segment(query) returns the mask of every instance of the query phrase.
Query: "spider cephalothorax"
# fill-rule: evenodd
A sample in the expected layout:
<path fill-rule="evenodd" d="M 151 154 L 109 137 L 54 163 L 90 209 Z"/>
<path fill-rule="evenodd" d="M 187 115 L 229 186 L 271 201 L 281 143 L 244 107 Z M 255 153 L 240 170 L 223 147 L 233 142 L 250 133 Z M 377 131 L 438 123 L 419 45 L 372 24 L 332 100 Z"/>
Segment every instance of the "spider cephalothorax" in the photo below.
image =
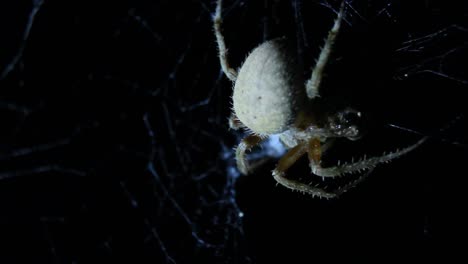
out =
<path fill-rule="evenodd" d="M 236 149 L 237 166 L 242 173 L 248 174 L 248 167 L 245 156 L 245 152 L 258 144 L 270 135 L 279 134 L 282 142 L 289 150 L 279 161 L 273 172 L 274 180 L 286 187 L 316 196 L 328 198 L 336 197 L 355 185 L 361 178 L 334 191 L 329 191 L 285 177 L 285 171 L 307 152 L 311 170 L 313 174 L 323 177 L 333 177 L 372 169 L 379 164 L 387 162 L 413 150 L 427 139 L 423 138 L 416 143 L 404 149 L 380 156 L 367 158 L 346 164 L 340 164 L 330 167 L 322 167 L 321 160 L 322 155 L 331 145 L 335 138 L 346 138 L 350 140 L 357 140 L 363 135 L 359 125 L 362 114 L 358 111 L 349 107 L 330 111 L 327 106 L 331 103 L 320 97 L 320 85 L 325 67 L 330 57 L 333 44 L 340 29 L 344 14 L 345 2 L 343 2 L 314 67 L 310 78 L 306 82 L 302 75 L 302 69 L 297 62 L 297 58 L 288 46 L 287 38 L 278 38 L 264 42 L 252 51 L 238 71 L 230 67 L 227 58 L 227 51 L 221 29 L 222 17 L 221 19 L 222 0 L 218 0 L 214 21 L 214 28 L 219 50 L 219 56 L 222 68 L 227 77 L 234 83 L 233 102 L 233 108 L 234 112 L 230 120 L 231 129 L 243 128 L 252 133 L 241 141 Z"/>

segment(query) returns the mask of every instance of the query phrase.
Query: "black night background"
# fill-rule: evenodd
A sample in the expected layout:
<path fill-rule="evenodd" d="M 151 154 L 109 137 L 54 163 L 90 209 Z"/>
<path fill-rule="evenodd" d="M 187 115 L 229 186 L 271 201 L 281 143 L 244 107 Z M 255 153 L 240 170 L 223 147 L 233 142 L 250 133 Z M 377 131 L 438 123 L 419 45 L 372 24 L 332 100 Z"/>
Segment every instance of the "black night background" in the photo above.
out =
<path fill-rule="evenodd" d="M 278 186 L 270 174 L 277 161 L 277 151 L 268 144 L 251 152 L 252 162 L 262 163 L 250 176 L 240 175 L 236 169 L 233 149 L 244 136 L 243 132 L 229 130 L 227 121 L 231 110 L 232 83 L 221 73 L 211 19 L 216 5 L 214 0 L 172 1 L 142 0 L 112 1 L 2 0 L 0 4 L 0 248 L 0 263 L 229 263 L 315 263 L 334 261 L 428 260 L 437 257 L 466 259 L 466 186 L 464 182 L 468 158 L 467 117 L 468 10 L 463 1 L 421 0 L 347 0 L 346 22 L 339 35 L 323 85 L 328 94 L 362 110 L 366 117 L 366 136 L 357 142 L 339 141 L 329 154 L 330 158 L 348 159 L 366 154 L 375 155 L 407 146 L 425 135 L 431 139 L 414 151 L 390 163 L 378 166 L 364 182 L 335 200 L 321 200 Z M 239 68 L 251 50 L 267 39 L 284 36 L 294 42 L 305 66 L 304 76 L 308 76 L 341 1 L 327 0 L 224 0 L 223 29 L 232 65 Z M 323 180 L 312 175 L 304 158 L 288 171 L 288 175 L 318 182 Z"/>

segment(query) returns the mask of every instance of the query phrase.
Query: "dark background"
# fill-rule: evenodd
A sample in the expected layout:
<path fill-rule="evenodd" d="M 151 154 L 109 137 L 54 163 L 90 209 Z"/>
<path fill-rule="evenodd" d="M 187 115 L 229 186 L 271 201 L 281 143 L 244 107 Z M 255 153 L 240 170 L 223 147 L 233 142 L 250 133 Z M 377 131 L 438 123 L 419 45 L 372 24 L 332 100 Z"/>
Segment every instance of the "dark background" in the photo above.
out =
<path fill-rule="evenodd" d="M 211 24 L 214 1 L 63 1 L 53 0 L 19 1 L 7 0 L 0 5 L 0 263 L 103 263 L 119 261 L 134 263 L 268 263 L 273 260 L 294 263 L 341 260 L 429 259 L 435 256 L 466 258 L 461 249 L 466 248 L 465 184 L 467 153 L 466 118 L 468 39 L 468 10 L 461 1 L 349 1 L 346 24 L 341 31 L 324 83 L 325 93 L 366 112 L 368 135 L 359 142 L 343 142 L 329 155 L 356 156 L 365 153 L 378 153 L 409 145 L 422 136 L 386 126 L 392 123 L 433 137 L 429 142 L 405 157 L 376 169 L 365 182 L 336 200 L 319 200 L 277 186 L 271 176 L 276 160 L 271 158 L 252 175 L 240 177 L 235 168 L 232 150 L 244 134 L 228 130 L 227 119 L 230 113 L 231 83 L 221 74 Z M 307 76 L 333 20 L 338 1 L 224 1 L 224 30 L 232 64 L 238 67 L 253 48 L 268 39 L 285 36 L 294 42 L 306 68 L 303 74 Z M 311 177 L 305 160 L 300 160 L 288 174 Z M 255 151 L 261 157 L 269 148 Z"/>

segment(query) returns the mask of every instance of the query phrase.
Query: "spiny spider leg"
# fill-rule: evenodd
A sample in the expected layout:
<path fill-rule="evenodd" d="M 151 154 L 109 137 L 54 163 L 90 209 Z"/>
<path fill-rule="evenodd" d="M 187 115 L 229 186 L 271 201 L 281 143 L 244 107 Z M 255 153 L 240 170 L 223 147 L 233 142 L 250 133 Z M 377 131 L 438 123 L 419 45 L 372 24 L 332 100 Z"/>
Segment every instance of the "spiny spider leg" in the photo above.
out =
<path fill-rule="evenodd" d="M 358 162 L 354 162 L 325 168 L 321 167 L 321 165 L 316 163 L 312 158 L 310 161 L 310 166 L 313 174 L 324 177 L 334 177 L 342 175 L 348 173 L 352 173 L 374 168 L 381 163 L 386 163 L 405 154 L 414 150 L 428 139 L 428 137 L 424 137 L 414 144 L 407 147 L 403 149 L 380 156 L 368 158 L 364 158 Z"/>
<path fill-rule="evenodd" d="M 337 197 L 344 193 L 353 188 L 363 181 L 371 174 L 374 169 L 375 168 L 372 168 L 367 171 L 367 172 L 360 176 L 356 179 L 343 186 L 339 187 L 334 191 L 333 192 L 336 196 Z"/>
<path fill-rule="evenodd" d="M 273 171 L 273 176 L 276 181 L 280 184 L 290 189 L 300 191 L 311 194 L 313 196 L 317 196 L 321 197 L 330 198 L 334 197 L 334 194 L 330 194 L 319 188 L 313 187 L 295 180 L 292 180 L 284 177 L 286 170 L 294 164 L 298 160 L 307 152 L 307 147 L 302 142 L 289 150 L 279 161 L 276 167 Z"/>
<path fill-rule="evenodd" d="M 226 47 L 225 41 L 221 31 L 222 21 L 222 0 L 218 0 L 216 9 L 215 14 L 213 18 L 213 25 L 216 37 L 218 48 L 220 63 L 223 71 L 228 78 L 232 81 L 236 81 L 237 77 L 237 71 L 231 67 L 227 58 L 228 51 Z"/>
<path fill-rule="evenodd" d="M 277 171 L 283 173 L 305 154 L 307 151 L 305 144 L 301 143 L 299 143 L 294 147 L 289 150 L 279 161 L 274 171 Z"/>
<path fill-rule="evenodd" d="M 249 150 L 253 147 L 257 145 L 266 138 L 253 134 L 244 138 L 239 144 L 236 149 L 236 156 L 237 166 L 241 173 L 244 174 L 248 174 L 249 168 L 245 155 L 245 152 Z"/>
<path fill-rule="evenodd" d="M 285 155 L 279 161 L 277 166 L 273 172 L 273 176 L 276 181 L 280 184 L 292 190 L 295 190 L 309 194 L 317 197 L 330 199 L 331 198 L 336 198 L 350 189 L 354 187 L 361 182 L 372 172 L 373 168 L 366 173 L 355 180 L 337 189 L 332 191 L 328 191 L 322 188 L 316 186 L 312 186 L 301 182 L 284 177 L 285 171 L 307 152 L 309 151 L 309 147 L 306 143 L 301 143 L 294 147 Z M 324 147 L 331 145 L 329 144 L 325 144 Z"/>
<path fill-rule="evenodd" d="M 273 176 L 276 181 L 280 184 L 292 190 L 296 190 L 302 192 L 307 193 L 313 196 L 321 197 L 329 199 L 330 198 L 336 198 L 337 194 L 329 192 L 321 188 L 312 186 L 301 182 L 284 177 L 285 171 L 295 163 L 300 158 L 307 152 L 307 147 L 305 143 L 300 143 L 294 147 L 289 150 L 279 161 L 276 168 L 273 171 Z"/>
<path fill-rule="evenodd" d="M 306 90 L 308 98 L 312 99 L 320 96 L 319 90 L 321 81 L 323 76 L 323 72 L 332 51 L 332 47 L 334 43 L 340 29 L 343 17 L 344 11 L 345 1 L 343 1 L 337 16 L 335 20 L 332 28 L 329 32 L 327 38 L 321 51 L 315 66 L 312 72 L 311 78 L 306 82 Z"/>
<path fill-rule="evenodd" d="M 308 158 L 310 163 L 316 164 L 320 166 L 321 162 L 321 158 L 322 154 L 326 152 L 333 144 L 335 142 L 335 138 L 329 139 L 323 144 L 321 142 L 318 138 L 314 138 L 310 140 L 309 140 L 307 148 Z"/>

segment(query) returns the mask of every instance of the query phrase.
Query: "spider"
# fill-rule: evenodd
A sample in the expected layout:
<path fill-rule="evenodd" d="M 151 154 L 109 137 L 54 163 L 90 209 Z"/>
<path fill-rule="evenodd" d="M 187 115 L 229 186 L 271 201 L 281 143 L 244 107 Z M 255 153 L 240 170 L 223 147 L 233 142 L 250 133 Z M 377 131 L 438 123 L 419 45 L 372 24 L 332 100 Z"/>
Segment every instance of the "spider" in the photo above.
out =
<path fill-rule="evenodd" d="M 327 167 L 321 166 L 321 156 L 332 144 L 335 138 L 346 138 L 350 140 L 357 140 L 363 135 L 359 125 L 362 113 L 350 107 L 330 111 L 330 102 L 320 96 L 320 86 L 325 67 L 329 60 L 335 40 L 340 30 L 344 15 L 345 1 L 343 1 L 318 57 L 309 79 L 304 81 L 301 69 L 294 54 L 288 47 L 286 38 L 277 38 L 262 43 L 251 52 L 238 70 L 231 67 L 227 58 L 227 48 L 221 31 L 222 21 L 222 0 L 217 0 L 217 5 L 213 20 L 213 25 L 219 53 L 218 54 L 222 70 L 229 80 L 234 83 L 233 96 L 233 114 L 229 120 L 230 128 L 235 129 L 242 128 L 250 132 L 238 145 L 236 149 L 237 168 L 245 175 L 249 170 L 245 155 L 246 151 L 259 144 L 271 135 L 278 134 L 288 151 L 279 161 L 272 173 L 275 180 L 287 188 L 323 198 L 334 198 L 347 191 L 361 181 L 368 173 L 348 184 L 331 191 L 285 177 L 286 170 L 307 153 L 312 174 L 323 177 L 334 177 L 364 171 L 370 171 L 381 163 L 386 163 L 413 150 L 422 144 L 428 137 L 424 137 L 412 145 L 388 154 L 366 158 L 365 156 L 359 161 Z"/>

